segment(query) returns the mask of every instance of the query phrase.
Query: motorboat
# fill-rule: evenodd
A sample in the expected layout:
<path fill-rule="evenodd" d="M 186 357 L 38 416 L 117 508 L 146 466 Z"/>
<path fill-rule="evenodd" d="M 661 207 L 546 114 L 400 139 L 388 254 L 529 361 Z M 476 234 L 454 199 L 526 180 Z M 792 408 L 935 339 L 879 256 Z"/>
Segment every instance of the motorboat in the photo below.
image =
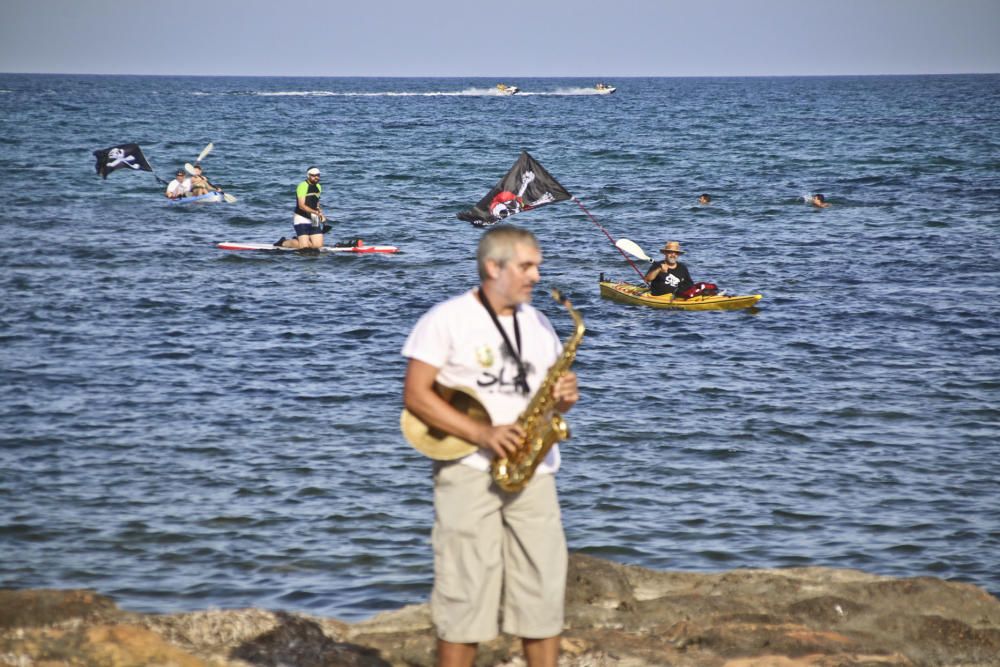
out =
<path fill-rule="evenodd" d="M 509 86 L 503 83 L 498 83 L 495 89 L 502 95 L 513 95 L 520 91 L 517 86 Z"/>
<path fill-rule="evenodd" d="M 615 86 L 611 86 L 603 82 L 598 82 L 593 88 L 600 94 L 611 94 L 617 90 Z"/>

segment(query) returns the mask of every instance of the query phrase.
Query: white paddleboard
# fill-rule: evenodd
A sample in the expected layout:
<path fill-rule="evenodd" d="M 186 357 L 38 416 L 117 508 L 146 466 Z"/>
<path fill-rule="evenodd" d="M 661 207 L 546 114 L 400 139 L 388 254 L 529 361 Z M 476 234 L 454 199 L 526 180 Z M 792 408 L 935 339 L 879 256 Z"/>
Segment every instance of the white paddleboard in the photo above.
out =
<path fill-rule="evenodd" d="M 360 241 L 355 246 L 329 246 L 325 245 L 318 249 L 319 252 L 332 253 L 352 253 L 359 254 L 382 253 L 395 253 L 399 251 L 398 247 L 390 245 L 366 245 Z M 244 250 L 259 251 L 296 251 L 298 249 L 273 246 L 273 244 L 257 243 L 222 242 L 217 247 L 224 250 L 231 250 L 240 251 Z"/>

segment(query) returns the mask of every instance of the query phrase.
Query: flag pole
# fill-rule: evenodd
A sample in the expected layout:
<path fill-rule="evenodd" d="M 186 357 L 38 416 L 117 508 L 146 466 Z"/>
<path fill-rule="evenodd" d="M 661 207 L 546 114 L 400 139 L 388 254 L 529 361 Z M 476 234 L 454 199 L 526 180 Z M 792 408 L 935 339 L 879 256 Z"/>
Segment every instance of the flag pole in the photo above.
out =
<path fill-rule="evenodd" d="M 618 251 L 639 275 L 645 284 L 645 274 L 639 269 L 628 255 L 621 248 L 616 245 L 616 241 L 610 234 L 583 205 L 581 201 L 574 196 L 572 196 L 572 200 L 580 207 L 589 218 L 607 237 Z"/>
<path fill-rule="evenodd" d="M 155 169 L 146 157 L 143 155 L 144 158 L 147 164 L 150 168 L 150 172 L 154 177 L 157 182 L 162 185 L 169 185 L 169 183 L 162 178 L 156 173 Z"/>

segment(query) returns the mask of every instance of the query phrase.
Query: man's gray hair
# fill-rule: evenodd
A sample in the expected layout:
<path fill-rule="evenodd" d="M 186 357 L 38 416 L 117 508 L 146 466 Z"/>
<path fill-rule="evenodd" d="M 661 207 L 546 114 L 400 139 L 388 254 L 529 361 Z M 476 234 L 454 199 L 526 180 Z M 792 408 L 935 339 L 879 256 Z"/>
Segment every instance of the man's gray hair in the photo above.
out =
<path fill-rule="evenodd" d="M 498 263 L 501 267 L 514 256 L 514 247 L 519 243 L 531 246 L 536 249 L 540 249 L 537 238 L 531 231 L 508 224 L 504 224 L 488 229 L 482 236 L 477 247 L 477 263 L 480 279 L 485 281 L 488 276 L 486 269 L 486 260 L 492 260 Z"/>

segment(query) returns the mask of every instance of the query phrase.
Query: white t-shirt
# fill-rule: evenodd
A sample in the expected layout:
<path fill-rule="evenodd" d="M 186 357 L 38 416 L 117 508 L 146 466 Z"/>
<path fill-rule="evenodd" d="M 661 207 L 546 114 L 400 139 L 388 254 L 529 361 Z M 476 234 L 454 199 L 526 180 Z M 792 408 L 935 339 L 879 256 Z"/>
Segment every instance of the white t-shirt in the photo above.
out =
<path fill-rule="evenodd" d="M 447 387 L 463 387 L 472 390 L 487 411 L 494 425 L 503 425 L 515 422 L 543 381 L 548 370 L 561 354 L 562 345 L 546 316 L 528 304 L 522 304 L 517 311 L 517 320 L 521 335 L 521 357 L 524 362 L 530 391 L 526 396 L 516 389 L 514 381 L 518 371 L 517 364 L 484 306 L 475 296 L 475 289 L 435 305 L 420 318 L 403 346 L 402 355 L 438 368 L 437 383 Z M 560 465 L 559 445 L 554 445 L 537 469 L 536 473 L 554 473 Z M 462 463 L 484 471 L 490 468 L 491 455 L 480 450 L 461 459 Z M 497 316 L 512 345 L 517 345 L 512 316 Z"/>
<path fill-rule="evenodd" d="M 167 193 L 175 197 L 190 194 L 192 187 L 192 183 L 190 178 L 185 178 L 180 181 L 175 178 L 168 184 Z"/>

